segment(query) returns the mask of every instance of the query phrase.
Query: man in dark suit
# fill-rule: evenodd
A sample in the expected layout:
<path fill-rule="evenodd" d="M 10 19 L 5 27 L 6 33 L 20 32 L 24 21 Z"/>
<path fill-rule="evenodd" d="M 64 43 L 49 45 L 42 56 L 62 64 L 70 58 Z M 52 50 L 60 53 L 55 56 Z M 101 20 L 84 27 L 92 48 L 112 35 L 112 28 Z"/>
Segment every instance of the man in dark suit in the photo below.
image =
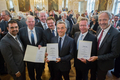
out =
<path fill-rule="evenodd" d="M 72 36 L 73 37 L 75 33 L 80 31 L 79 28 L 79 23 L 75 24 L 72 26 L 71 34 Z"/>
<path fill-rule="evenodd" d="M 79 40 L 87 41 L 91 41 L 92 43 L 92 45 L 91 56 L 95 56 L 97 53 L 97 38 L 93 35 L 88 32 L 89 27 L 88 26 L 88 19 L 84 17 L 82 18 L 81 19 L 79 23 L 79 28 L 81 32 L 76 32 L 74 37 L 77 48 L 76 51 L 75 56 L 74 60 L 75 59 L 74 61 L 76 70 L 76 80 L 83 80 L 81 79 L 86 80 L 88 80 L 88 72 L 91 67 L 93 68 L 94 65 L 96 68 L 95 63 L 92 63 L 87 60 L 83 58 L 79 59 L 80 58 L 77 58 L 78 53 L 77 55 L 78 52 Z M 94 74 L 96 73 L 91 73 L 92 75 L 91 75 L 93 79 L 93 75 L 96 75 Z M 93 69 L 92 70 L 93 72 Z"/>
<path fill-rule="evenodd" d="M 57 30 L 55 24 L 55 19 L 51 16 L 49 17 L 48 17 L 46 21 L 48 26 L 48 29 L 44 30 L 44 37 L 45 39 L 44 44 L 47 45 L 47 43 L 51 43 L 51 38 L 55 37 L 56 35 L 57 37 Z M 53 80 L 54 78 L 54 61 L 50 61 L 48 64 L 49 69 L 50 73 L 51 76 L 49 80 Z"/>
<path fill-rule="evenodd" d="M 29 15 L 27 16 L 26 25 L 27 23 L 28 27 L 21 28 L 19 32 L 19 34 L 21 41 L 22 41 L 25 48 L 26 50 L 27 45 L 38 46 L 40 48 L 42 45 L 43 47 L 43 36 L 42 38 L 43 34 L 43 30 L 39 27 L 35 27 L 35 21 L 33 16 Z M 31 80 L 35 80 L 35 75 L 34 68 L 36 71 L 36 78 L 37 80 L 41 80 L 42 73 L 44 69 L 44 63 L 39 63 L 27 62 L 28 73 Z"/>
<path fill-rule="evenodd" d="M 62 76 L 62 74 L 65 80 L 69 80 L 69 74 L 71 66 L 70 61 L 73 57 L 74 47 L 74 40 L 66 35 L 65 36 L 66 30 L 66 23 L 64 22 L 58 22 L 57 24 L 57 28 L 58 36 L 54 37 L 51 39 L 51 43 L 58 43 L 59 53 L 59 58 L 56 58 L 57 62 L 56 60 L 54 67 L 53 65 L 54 69 L 54 76 L 55 76 L 54 80 L 61 80 Z"/>
<path fill-rule="evenodd" d="M 98 49 L 97 56 L 93 56 L 88 60 L 91 61 L 96 61 L 97 59 L 98 69 L 97 74 L 98 80 L 105 80 L 107 72 L 108 72 L 108 70 L 112 69 L 114 65 L 114 59 L 119 56 L 120 48 L 120 44 L 119 46 L 120 42 L 120 34 L 118 30 L 116 30 L 113 26 L 112 27 L 110 23 L 112 18 L 112 17 L 110 13 L 106 11 L 104 11 L 100 13 L 98 17 L 99 25 L 100 26 L 102 30 L 99 31 L 97 35 L 98 41 Z"/>
<path fill-rule="evenodd" d="M 1 52 L 7 65 L 8 71 L 10 74 L 14 79 L 15 80 L 25 80 L 25 66 L 23 61 L 24 53 L 24 49 L 20 40 L 18 36 L 17 35 L 18 31 L 19 33 L 19 28 L 17 22 L 13 20 L 12 20 L 8 22 L 8 28 L 7 26 L 8 32 L 6 35 L 6 36 L 3 37 L 0 43 L 0 46 Z"/>
<path fill-rule="evenodd" d="M 36 23 L 36 26 L 40 27 L 44 30 L 46 30 L 48 27 L 46 22 L 47 16 L 46 12 L 41 11 L 39 14 L 39 17 L 40 21 L 37 25 Z"/>

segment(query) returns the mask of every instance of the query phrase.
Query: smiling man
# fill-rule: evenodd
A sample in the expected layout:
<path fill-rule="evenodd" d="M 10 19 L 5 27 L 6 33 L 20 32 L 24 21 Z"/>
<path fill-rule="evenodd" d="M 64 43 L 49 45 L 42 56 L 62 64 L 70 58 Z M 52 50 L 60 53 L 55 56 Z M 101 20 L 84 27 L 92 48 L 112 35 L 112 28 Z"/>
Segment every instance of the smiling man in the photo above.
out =
<path fill-rule="evenodd" d="M 111 27 L 111 23 L 110 23 L 112 19 L 112 17 L 110 13 L 106 11 L 104 11 L 100 13 L 98 17 L 99 26 L 100 26 L 102 30 L 98 31 L 97 36 L 98 41 L 98 45 L 97 49 L 98 49 L 97 55 L 99 56 L 93 56 L 87 61 L 96 61 L 97 59 L 98 63 L 97 61 L 98 67 L 97 74 L 98 80 L 105 80 L 107 72 L 108 72 L 108 70 L 112 69 L 114 65 L 114 59 L 119 56 L 120 48 L 120 32 L 112 26 Z"/>
<path fill-rule="evenodd" d="M 64 22 L 61 21 L 57 23 L 57 28 L 58 36 L 54 37 L 51 39 L 51 43 L 58 43 L 59 54 L 59 58 L 55 59 L 57 60 L 54 66 L 53 65 L 54 69 L 53 72 L 54 70 L 54 79 L 52 80 L 61 80 L 62 78 L 62 74 L 65 80 L 69 80 L 69 76 L 70 68 L 71 68 L 70 61 L 73 57 L 73 53 L 75 45 L 74 47 L 74 40 L 73 39 L 69 37 L 65 34 L 67 29 L 65 28 L 67 27 L 65 22 Z"/>
<path fill-rule="evenodd" d="M 19 33 L 19 28 L 17 22 L 13 20 L 12 20 L 8 22 L 8 28 L 7 26 L 8 32 L 2 39 L 0 45 L 1 52 L 7 65 L 8 71 L 10 75 L 15 79 L 13 80 L 25 80 L 25 70 L 24 70 L 25 68 L 23 60 L 24 50 L 24 49 L 20 40 L 18 36 L 17 35 L 18 31 Z"/>
<path fill-rule="evenodd" d="M 75 36 L 74 40 L 75 38 L 76 48 L 77 46 L 76 51 L 74 61 L 76 72 L 76 80 L 83 80 L 81 79 L 86 80 L 88 80 L 88 72 L 91 67 L 91 64 L 93 66 L 95 66 L 91 68 L 93 68 L 94 68 L 94 70 L 92 69 L 91 72 L 91 80 L 93 80 L 94 77 L 95 79 L 95 74 L 96 76 L 95 71 L 96 66 L 95 63 L 92 63 L 87 60 L 83 58 L 79 59 L 80 58 L 77 58 L 78 53 L 77 55 L 78 51 L 79 42 L 80 40 L 87 41 L 91 41 L 92 43 L 91 56 L 95 56 L 97 53 L 97 38 L 93 35 L 90 33 L 89 34 L 88 28 L 89 30 L 88 23 L 88 19 L 84 17 L 80 19 L 79 26 L 80 32 L 76 32 L 74 38 Z"/>

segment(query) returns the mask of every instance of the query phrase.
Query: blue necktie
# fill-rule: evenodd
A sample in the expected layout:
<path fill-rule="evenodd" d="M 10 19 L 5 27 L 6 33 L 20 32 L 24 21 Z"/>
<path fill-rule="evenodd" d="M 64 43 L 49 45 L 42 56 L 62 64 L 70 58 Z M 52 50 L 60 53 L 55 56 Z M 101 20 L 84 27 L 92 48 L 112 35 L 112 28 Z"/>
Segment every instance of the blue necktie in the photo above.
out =
<path fill-rule="evenodd" d="M 32 45 L 35 45 L 34 36 L 32 29 L 31 31 L 31 39 Z"/>
<path fill-rule="evenodd" d="M 53 29 L 52 32 L 53 37 L 55 37 L 55 34 Z"/>
<path fill-rule="evenodd" d="M 59 53 L 60 55 L 61 47 L 61 39 L 63 38 L 59 38 L 59 45 L 58 43 L 59 47 Z"/>

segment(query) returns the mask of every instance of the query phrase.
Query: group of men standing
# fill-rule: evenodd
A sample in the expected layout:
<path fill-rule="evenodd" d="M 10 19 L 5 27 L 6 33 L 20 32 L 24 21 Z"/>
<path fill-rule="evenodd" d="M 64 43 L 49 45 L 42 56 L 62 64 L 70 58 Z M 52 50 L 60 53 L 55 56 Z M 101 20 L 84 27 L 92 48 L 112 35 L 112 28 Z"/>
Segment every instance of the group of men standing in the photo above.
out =
<path fill-rule="evenodd" d="M 50 61 L 46 58 L 45 59 L 46 62 L 48 62 L 48 66 L 50 71 L 51 76 L 50 80 L 62 80 L 62 76 L 63 76 L 65 80 L 70 80 L 69 78 L 69 74 L 71 67 L 70 61 L 73 57 L 76 71 L 76 80 L 88 80 L 88 72 L 90 68 L 91 70 L 91 80 L 96 80 L 96 73 L 97 75 L 97 79 L 100 80 L 105 80 L 108 70 L 112 69 L 114 65 L 114 59 L 119 56 L 119 52 L 120 47 L 119 43 L 120 39 L 120 32 L 116 29 L 110 24 L 112 17 L 110 13 L 105 11 L 104 11 L 100 13 L 98 17 L 99 25 L 101 29 L 97 34 L 97 36 L 92 35 L 89 31 L 89 23 L 88 19 L 84 17 L 80 19 L 79 26 L 80 32 L 76 32 L 73 39 L 66 34 L 67 29 L 68 29 L 65 21 L 64 20 L 57 22 L 57 24 L 55 27 L 55 18 L 51 17 L 46 18 L 46 13 L 41 13 L 40 16 L 40 22 L 38 23 L 38 27 L 35 26 L 35 20 L 33 16 L 29 15 L 27 17 L 26 21 L 27 27 L 20 28 L 20 31 L 19 28 L 18 23 L 14 20 L 10 20 L 8 23 L 8 28 L 7 26 L 8 33 L 1 39 L 0 44 L 0 50 L 6 63 L 7 63 L 8 70 L 11 75 L 14 79 L 15 80 L 25 80 L 25 63 L 23 59 L 25 52 L 26 46 L 29 45 L 36 46 L 40 49 L 42 46 L 46 46 L 47 43 L 58 43 L 59 58 L 56 58 L 57 61 Z M 26 62 L 27 64 L 28 72 L 30 79 L 31 80 L 41 80 L 42 73 L 44 70 L 45 65 L 44 63 L 40 63 Z M 92 41 L 92 44 L 91 55 L 90 59 L 78 58 L 77 57 L 79 42 L 80 40 L 87 41 Z M 35 76 L 35 71 L 36 73 L 36 79 Z M 48 53 L 46 56 L 47 58 L 47 55 L 50 55 Z"/>

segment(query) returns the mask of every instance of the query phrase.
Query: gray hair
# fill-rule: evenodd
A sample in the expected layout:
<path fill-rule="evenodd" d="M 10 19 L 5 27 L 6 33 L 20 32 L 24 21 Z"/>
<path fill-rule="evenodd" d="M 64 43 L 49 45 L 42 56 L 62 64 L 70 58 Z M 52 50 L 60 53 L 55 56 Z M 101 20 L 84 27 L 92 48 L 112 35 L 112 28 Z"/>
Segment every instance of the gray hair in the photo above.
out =
<path fill-rule="evenodd" d="M 87 21 L 88 26 L 90 22 L 88 19 L 89 18 L 84 17 L 80 17 L 79 23 L 81 21 Z"/>
<path fill-rule="evenodd" d="M 60 24 L 64 24 L 67 29 L 67 24 L 65 22 L 61 21 L 60 20 L 57 24 L 57 25 Z"/>
<path fill-rule="evenodd" d="M 41 13 L 45 13 L 45 14 L 47 18 L 47 13 L 44 11 L 42 11 L 38 13 L 38 17 L 42 17 L 40 15 Z"/>
<path fill-rule="evenodd" d="M 25 17 L 22 13 L 23 12 L 18 12 L 17 15 L 18 16 L 22 18 L 26 18 Z"/>
<path fill-rule="evenodd" d="M 101 11 L 98 15 L 99 17 L 102 13 L 106 13 L 108 16 L 110 21 L 111 18 L 112 20 L 112 16 L 110 12 L 106 11 Z"/>
<path fill-rule="evenodd" d="M 28 18 L 33 18 L 35 22 L 34 16 L 28 15 L 26 18 L 26 22 Z"/>
<path fill-rule="evenodd" d="M 2 10 L 3 13 L 4 11 L 7 16 L 8 14 L 10 18 L 11 17 L 10 12 L 7 10 Z"/>
<path fill-rule="evenodd" d="M 68 15 L 67 14 L 66 12 L 62 12 L 61 14 L 61 18 L 63 16 L 64 18 L 64 14 Z"/>
<path fill-rule="evenodd" d="M 92 18 L 94 18 L 97 23 L 98 20 L 98 16 L 97 15 L 93 15 Z"/>

